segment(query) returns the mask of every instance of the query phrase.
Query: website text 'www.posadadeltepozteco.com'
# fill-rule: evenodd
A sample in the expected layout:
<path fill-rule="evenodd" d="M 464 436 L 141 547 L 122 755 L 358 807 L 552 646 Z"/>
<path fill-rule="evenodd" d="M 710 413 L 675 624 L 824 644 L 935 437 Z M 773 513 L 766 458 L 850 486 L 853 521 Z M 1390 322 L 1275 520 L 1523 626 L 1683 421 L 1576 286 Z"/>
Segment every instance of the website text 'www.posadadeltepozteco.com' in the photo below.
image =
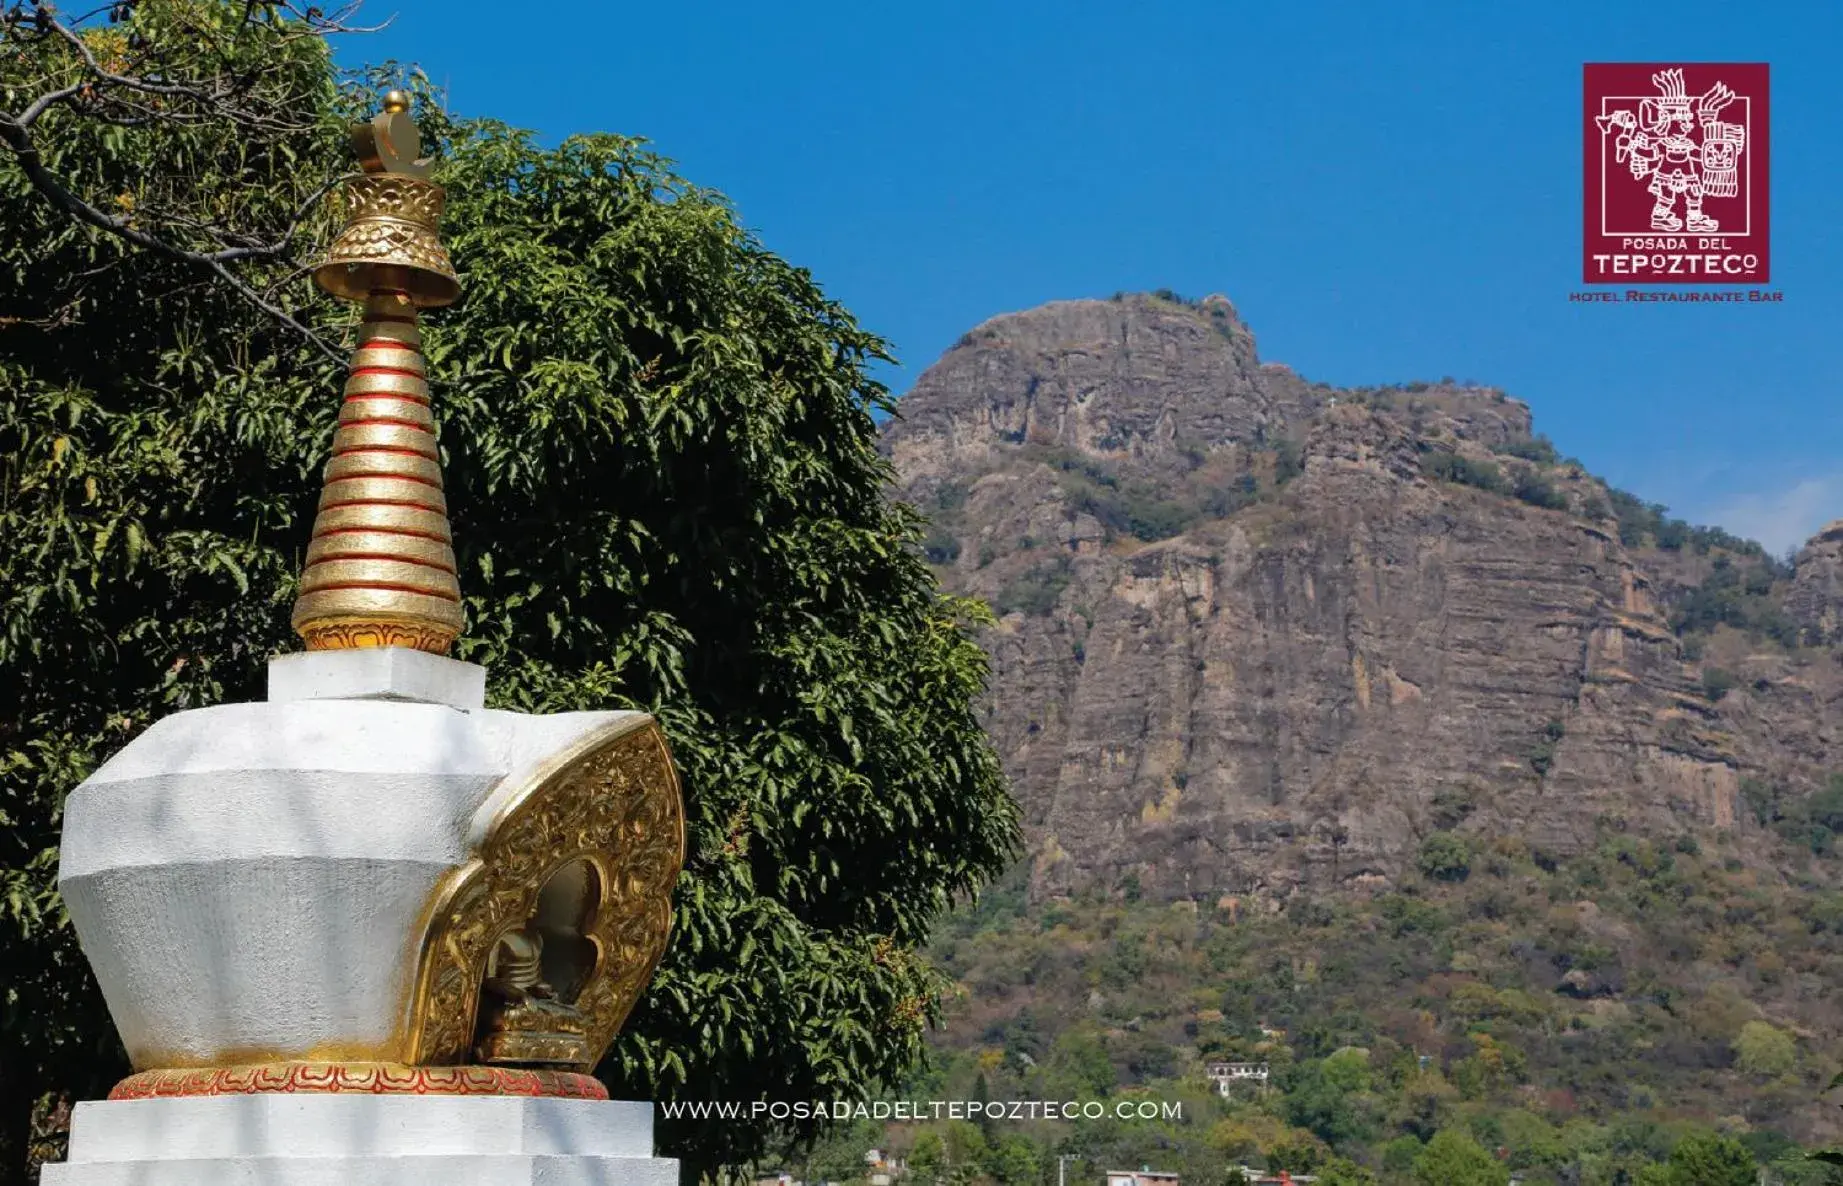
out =
<path fill-rule="evenodd" d="M 1044 1121 L 1059 1120 L 1182 1121 L 1182 1101 L 1141 1099 L 1115 1100 L 941 1100 L 757 1100 L 675 1101 L 658 1104 L 662 1117 L 669 1120 L 723 1120 L 748 1121 L 851 1120 L 864 1119 L 898 1121 L 960 1120 Z"/>

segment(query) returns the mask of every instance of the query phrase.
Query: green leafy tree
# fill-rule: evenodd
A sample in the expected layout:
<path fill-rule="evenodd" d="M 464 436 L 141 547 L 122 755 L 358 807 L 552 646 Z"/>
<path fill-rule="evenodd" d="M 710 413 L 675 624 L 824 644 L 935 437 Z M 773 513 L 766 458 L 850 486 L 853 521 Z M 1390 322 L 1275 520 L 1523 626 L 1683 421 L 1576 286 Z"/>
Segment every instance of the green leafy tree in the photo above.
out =
<path fill-rule="evenodd" d="M 981 1071 L 975 1080 L 970 1099 L 979 1106 L 979 1115 L 975 1122 L 982 1136 L 990 1143 L 995 1139 L 997 1131 L 997 1117 L 987 1115 L 985 1109 L 993 1097 L 989 1081 L 985 1072 Z"/>
<path fill-rule="evenodd" d="M 1402 1136 L 1386 1142 L 1382 1147 L 1380 1153 L 1382 1168 L 1392 1175 L 1403 1176 L 1411 1173 L 1415 1162 L 1425 1147 L 1422 1142 L 1412 1136 Z"/>
<path fill-rule="evenodd" d="M 1451 832 L 1441 831 L 1430 834 L 1420 847 L 1417 862 L 1420 871 L 1429 878 L 1444 881 L 1462 881 L 1469 875 L 1471 855 L 1469 847 L 1463 838 Z"/>
<path fill-rule="evenodd" d="M 1338 1076 L 1348 1078 L 1352 1069 L 1348 1058 L 1333 1062 L 1337 1055 L 1325 1061 L 1300 1068 L 1292 1074 L 1283 1103 L 1285 1117 L 1289 1123 L 1312 1132 L 1329 1144 L 1336 1146 L 1367 1138 L 1371 1126 L 1355 1102 L 1354 1092 L 1338 1087 Z"/>
<path fill-rule="evenodd" d="M 1672 1151 L 1667 1164 L 1669 1186 L 1754 1186 L 1758 1179 L 1758 1169 L 1752 1156 L 1740 1141 L 1712 1133 L 1697 1133 L 1683 1138 Z"/>
<path fill-rule="evenodd" d="M 1343 1047 L 1326 1057 L 1321 1066 L 1321 1071 L 1326 1081 L 1341 1091 L 1351 1093 L 1367 1091 L 1370 1085 L 1370 1056 L 1368 1050 L 1357 1047 Z"/>
<path fill-rule="evenodd" d="M 933 1183 L 941 1180 L 946 1172 L 948 1161 L 945 1141 L 937 1129 L 929 1128 L 918 1133 L 908 1158 L 908 1168 L 915 1181 L 923 1183 Z"/>
<path fill-rule="evenodd" d="M 1511 1168 L 1558 1167 L 1568 1162 L 1568 1152 L 1559 1130 L 1552 1124 L 1526 1110 L 1512 1109 L 1503 1114 L 1499 1121 L 1503 1142 L 1511 1151 Z"/>
<path fill-rule="evenodd" d="M 1843 1181 L 1843 1169 L 1827 1164 L 1820 1159 L 1812 1159 L 1801 1153 L 1793 1153 L 1769 1163 L 1767 1181 L 1785 1186 L 1836 1186 Z"/>
<path fill-rule="evenodd" d="M 1796 1047 L 1790 1035 L 1767 1022 L 1755 1020 L 1744 1023 L 1734 1043 L 1737 1064 L 1743 1071 L 1752 1074 L 1777 1076 L 1791 1070 L 1796 1060 Z"/>
<path fill-rule="evenodd" d="M 1345 1158 L 1333 1158 L 1320 1169 L 1316 1176 L 1317 1186 L 1376 1186 L 1378 1179 L 1374 1172 Z"/>
<path fill-rule="evenodd" d="M 1437 1133 L 1415 1160 L 1413 1166 L 1414 1180 L 1422 1186 L 1507 1186 L 1510 1170 L 1495 1159 L 1468 1134 L 1459 1129 L 1447 1128 Z"/>
<path fill-rule="evenodd" d="M 1043 1180 L 1042 1166 L 1037 1146 L 1026 1137 L 1016 1134 L 999 1136 L 991 1142 L 986 1161 L 987 1170 L 993 1179 L 1004 1186 L 1034 1184 Z"/>
<path fill-rule="evenodd" d="M 1388 1117 L 1393 1124 L 1416 1137 L 1428 1140 L 1448 1122 L 1458 1093 L 1453 1086 L 1434 1069 L 1413 1070 L 1401 1084 Z"/>
<path fill-rule="evenodd" d="M 1832 774 L 1824 788 L 1811 796 L 1806 803 L 1806 813 L 1813 822 L 1823 826 L 1834 832 L 1843 833 L 1843 775 Z"/>
<path fill-rule="evenodd" d="M 419 109 L 450 199 L 445 235 L 467 287 L 462 303 L 431 318 L 426 333 L 469 628 L 458 653 L 489 668 L 491 704 L 534 712 L 632 706 L 658 715 L 682 768 L 692 835 L 670 952 L 600 1073 L 631 1098 L 836 1098 L 897 1080 L 914 1062 L 944 981 L 913 953 L 941 911 L 993 878 L 1015 852 L 1017 817 L 973 710 L 986 667 L 968 632 L 974 607 L 941 596 L 924 564 L 915 513 L 888 502 L 875 418 L 890 402 L 868 370 L 885 348 L 799 270 L 761 247 L 718 196 L 683 181 L 638 141 L 598 134 L 542 150 L 525 134 L 491 123 L 452 124 L 426 102 Z M 337 401 L 341 368 L 289 322 L 334 342 L 349 337 L 354 314 L 259 260 L 238 281 L 271 294 L 284 322 L 209 268 L 73 221 L 0 154 L 0 479 L 0 972 L 0 1155 L 16 1165 L 29 1108 L 48 1091 L 94 1097 L 125 1068 L 54 891 L 59 804 L 73 785 L 157 717 L 186 708 L 261 697 L 265 658 L 294 647 L 286 621 Z M 37 151 L 95 193 L 238 209 L 250 223 L 286 221 L 320 178 L 350 167 L 339 125 L 349 114 L 321 41 L 283 23 L 229 47 L 314 113 L 281 131 L 159 121 L 127 134 L 63 113 L 36 126 Z M 688 1170 L 756 1156 L 774 1134 L 744 1125 L 679 1123 L 661 1131 Z M 125 31 L 171 37 L 160 21 L 244 6 L 168 0 L 130 8 Z M 42 62 L 0 57 L 2 83 Z"/>
<path fill-rule="evenodd" d="M 310 260 L 325 195 L 351 163 L 291 153 L 293 144 L 324 132 L 331 105 L 324 101 L 332 80 L 326 64 L 326 38 L 358 30 L 345 22 L 357 5 L 328 10 L 287 0 L 132 0 L 64 13 L 49 0 L 8 0 L 0 6 L 0 157 L 8 161 L 8 185 L 38 195 L 51 219 L 120 241 L 212 278 L 332 358 L 336 346 L 277 300 L 275 277 L 295 278 Z M 118 147 L 130 140 L 217 148 L 191 162 L 234 175 L 243 184 L 208 194 L 192 183 L 200 175 L 180 171 L 135 175 L 127 186 L 86 151 L 72 151 L 74 135 Z M 294 202 L 274 202 L 277 185 L 299 189 Z"/>
<path fill-rule="evenodd" d="M 1056 1040 L 1049 1059 L 1049 1084 L 1052 1088 L 1074 1093 L 1078 1096 L 1098 1096 L 1111 1092 L 1117 1081 L 1116 1071 L 1100 1039 L 1091 1031 L 1084 1029 L 1070 1029 Z"/>
<path fill-rule="evenodd" d="M 1265 1154 L 1268 1169 L 1273 1172 L 1311 1173 L 1326 1161 L 1328 1154 L 1326 1147 L 1308 1133 L 1291 1133 L 1268 1148 Z"/>

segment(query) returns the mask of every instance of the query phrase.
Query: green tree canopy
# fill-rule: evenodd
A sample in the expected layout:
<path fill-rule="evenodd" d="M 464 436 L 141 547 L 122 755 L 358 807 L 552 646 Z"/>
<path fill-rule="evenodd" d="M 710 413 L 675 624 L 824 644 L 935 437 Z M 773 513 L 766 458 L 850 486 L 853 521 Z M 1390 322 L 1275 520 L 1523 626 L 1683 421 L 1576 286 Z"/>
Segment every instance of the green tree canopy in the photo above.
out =
<path fill-rule="evenodd" d="M 1684 1137 L 1672 1150 L 1666 1169 L 1670 1186 L 1755 1186 L 1759 1172 L 1754 1159 L 1743 1144 L 1736 1139 L 1705 1132 Z"/>
<path fill-rule="evenodd" d="M 1358 1047 L 1345 1046 L 1335 1051 L 1322 1061 L 1322 1073 L 1325 1080 L 1340 1091 L 1349 1092 L 1359 1092 L 1368 1090 L 1370 1085 L 1370 1056 L 1368 1050 Z"/>
<path fill-rule="evenodd" d="M 1375 1186 L 1378 1179 L 1373 1171 L 1345 1158 L 1334 1158 L 1319 1170 L 1316 1176 L 1317 1186 Z"/>
<path fill-rule="evenodd" d="M 1734 1044 L 1737 1065 L 1748 1074 L 1781 1075 L 1792 1069 L 1796 1061 L 1796 1047 L 1790 1035 L 1767 1022 L 1755 1020 L 1747 1022 L 1741 1027 Z"/>
<path fill-rule="evenodd" d="M 1423 1186 L 1507 1186 L 1510 1174 L 1508 1168 L 1494 1158 L 1468 1134 L 1458 1129 L 1449 1128 L 1439 1131 L 1416 1158 L 1413 1167 L 1415 1181 Z"/>
<path fill-rule="evenodd" d="M 640 142 L 608 134 L 573 138 L 553 150 L 494 122 L 452 123 L 425 103 L 419 114 L 450 196 L 445 235 L 467 288 L 462 303 L 431 318 L 426 335 L 469 628 L 458 654 L 489 666 L 491 703 L 532 712 L 633 706 L 659 716 L 681 766 L 693 833 L 670 952 L 601 1072 L 618 1093 L 640 1098 L 828 1099 L 877 1089 L 913 1064 L 942 982 L 912 954 L 941 910 L 994 877 L 1016 848 L 1016 813 L 973 712 L 986 667 L 968 632 L 970 605 L 942 597 L 919 554 L 917 517 L 889 501 L 873 415 L 890 403 L 868 370 L 885 348 L 812 281 L 745 232 L 721 197 L 685 182 Z M 0 154 L 0 466 L 0 607 L 0 1136 L 14 1159 L 25 1110 L 45 1090 L 95 1095 L 121 1070 L 114 1038 L 53 893 L 59 803 L 83 776 L 162 714 L 261 695 L 265 658 L 294 647 L 286 620 L 338 401 L 339 365 L 206 270 L 74 224 L 27 187 L 15 161 Z M 126 132 L 59 111 L 36 129 L 43 153 L 93 193 L 238 210 L 253 221 L 284 219 L 319 178 L 347 168 L 341 123 L 350 113 L 320 41 L 277 30 L 226 44 L 323 116 L 275 141 L 256 130 L 158 122 Z M 354 312 L 259 266 L 243 277 L 307 327 L 335 340 L 350 334 Z M 773 1135 L 741 1124 L 662 1130 L 663 1142 L 695 1167 L 755 1155 Z M 159 22 L 242 9 L 205 0 L 170 0 L 131 11 L 150 36 L 171 35 Z M 0 59 L 0 85 L 41 68 Z"/>
<path fill-rule="evenodd" d="M 1445 881 L 1461 881 L 1469 874 L 1471 856 L 1469 847 L 1463 838 L 1449 831 L 1432 832 L 1422 844 L 1417 857 L 1417 866 L 1426 877 Z"/>

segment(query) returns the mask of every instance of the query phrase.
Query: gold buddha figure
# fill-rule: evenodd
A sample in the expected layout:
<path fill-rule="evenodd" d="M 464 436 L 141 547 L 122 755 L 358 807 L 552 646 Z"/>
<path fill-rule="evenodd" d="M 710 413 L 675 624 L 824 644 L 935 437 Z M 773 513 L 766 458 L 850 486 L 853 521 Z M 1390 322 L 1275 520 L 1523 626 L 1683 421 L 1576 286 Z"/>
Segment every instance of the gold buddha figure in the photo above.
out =
<path fill-rule="evenodd" d="M 554 1064 L 573 1065 L 591 1062 L 585 1019 L 574 1006 L 562 1000 L 543 974 L 543 933 L 534 923 L 506 933 L 498 940 L 488 962 L 481 1003 L 482 1033 L 476 1054 L 483 1063 L 530 1065 Z"/>
<path fill-rule="evenodd" d="M 593 948 L 582 936 L 583 925 L 594 913 L 597 895 L 586 865 L 572 864 L 554 874 L 542 889 L 536 913 L 524 925 L 504 932 L 496 941 L 487 962 L 480 1000 L 480 1036 L 475 1055 L 484 1063 L 534 1065 L 581 1065 L 594 1061 L 587 1037 L 587 1020 L 573 1002 L 594 961 Z"/>

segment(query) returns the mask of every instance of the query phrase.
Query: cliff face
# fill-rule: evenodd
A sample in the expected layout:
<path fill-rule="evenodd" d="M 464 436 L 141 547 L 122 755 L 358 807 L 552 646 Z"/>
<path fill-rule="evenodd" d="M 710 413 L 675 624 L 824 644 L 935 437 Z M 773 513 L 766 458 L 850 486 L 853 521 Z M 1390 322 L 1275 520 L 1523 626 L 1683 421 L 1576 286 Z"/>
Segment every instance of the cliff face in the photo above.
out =
<path fill-rule="evenodd" d="M 994 670 L 988 723 L 1027 815 L 1037 893 L 1131 884 L 1162 897 L 1282 896 L 1301 883 L 1392 881 L 1435 830 L 1519 838 L 1537 851 L 1565 856 L 1612 827 L 1667 837 L 1694 827 L 1758 829 L 1743 780 L 1807 790 L 1825 777 L 1837 732 L 1838 664 L 1811 650 L 1765 647 L 1725 626 L 1687 648 L 1645 560 L 1669 563 L 1668 597 L 1692 597 L 1705 572 L 1734 567 L 1720 548 L 1664 553 L 1628 537 L 1606 487 L 1532 437 L 1528 408 L 1492 390 L 1433 383 L 1359 392 L 1330 390 L 1258 361 L 1253 336 L 1221 297 L 1192 304 L 1137 297 L 1055 304 L 981 325 L 921 378 L 886 434 L 905 495 L 935 517 L 929 547 L 950 587 L 994 601 L 1003 617 L 987 638 Z M 1801 562 L 1787 609 L 1825 631 L 1836 575 Z"/>
<path fill-rule="evenodd" d="M 971 332 L 927 373 L 901 405 L 902 416 L 888 436 L 899 470 L 913 489 L 1003 460 L 1011 447 L 1027 444 L 1062 446 L 1167 471 L 1182 463 L 1184 446 L 1249 442 L 1285 432 L 1317 412 L 1324 398 L 1283 368 L 1261 368 L 1252 338 L 1226 299 L 1212 298 L 1196 310 L 1166 301 L 1139 300 L 1058 302 L 1022 315 L 995 318 Z"/>
<path fill-rule="evenodd" d="M 1829 524 L 1810 540 L 1797 557 L 1793 584 L 1786 597 L 1786 610 L 1803 631 L 1806 639 L 1822 644 L 1833 644 L 1843 640 L 1843 519 Z"/>

